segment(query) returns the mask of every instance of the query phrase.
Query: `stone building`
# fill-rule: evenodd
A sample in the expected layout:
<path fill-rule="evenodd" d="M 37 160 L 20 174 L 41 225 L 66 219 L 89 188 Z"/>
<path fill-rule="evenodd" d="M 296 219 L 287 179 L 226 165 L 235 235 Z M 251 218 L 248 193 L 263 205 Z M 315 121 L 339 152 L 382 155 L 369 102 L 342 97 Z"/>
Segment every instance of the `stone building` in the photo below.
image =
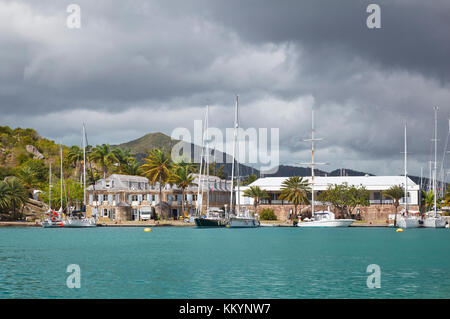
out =
<path fill-rule="evenodd" d="M 182 190 L 175 186 L 165 185 L 162 190 L 162 202 L 159 206 L 159 187 L 158 183 L 151 185 L 146 177 L 114 174 L 107 178 L 98 180 L 95 185 L 89 186 L 87 190 L 87 197 L 88 201 L 86 209 L 88 216 L 97 216 L 100 220 L 105 219 L 120 221 L 138 221 L 154 219 L 156 215 L 165 219 L 172 218 L 176 218 L 185 215 L 193 214 L 197 206 L 198 186 L 199 183 L 198 176 L 194 179 L 194 185 L 187 188 L 184 195 L 185 209 L 185 214 L 182 211 Z M 202 181 L 205 190 L 209 186 L 209 201 L 210 207 L 221 208 L 229 204 L 231 185 L 230 181 L 223 180 L 214 176 L 209 176 L 209 184 L 207 178 L 202 176 Z M 199 206 L 205 209 L 207 192 L 205 191 L 200 197 Z M 202 197 L 205 198 L 202 204 Z M 159 210 L 162 205 L 162 212 Z"/>
<path fill-rule="evenodd" d="M 331 185 L 346 183 L 350 186 L 363 186 L 370 192 L 369 207 L 357 207 L 356 210 L 359 214 L 361 219 L 369 221 L 380 220 L 386 220 L 389 214 L 394 213 L 395 209 L 393 205 L 393 200 L 383 195 L 384 191 L 395 185 L 400 185 L 403 187 L 405 180 L 404 176 L 328 176 L 324 177 L 320 176 L 314 178 L 315 184 L 315 199 Z M 253 205 L 253 199 L 243 196 L 243 191 L 251 186 L 258 186 L 269 194 L 269 198 L 262 200 L 258 207 L 258 212 L 265 208 L 269 208 L 273 209 L 279 220 L 286 220 L 293 209 L 293 205 L 288 202 L 280 200 L 281 186 L 283 181 L 289 177 L 268 177 L 259 179 L 246 187 L 241 187 L 240 200 L 241 204 L 252 209 Z M 420 187 L 408 177 L 408 195 L 407 199 L 410 210 L 419 210 L 420 200 Z M 315 200 L 316 210 L 327 210 L 328 205 Z M 406 202 L 403 197 L 400 202 L 399 212 Z M 306 206 L 300 206 L 299 209 L 308 209 L 310 205 Z M 310 181 L 312 177 L 305 177 L 306 180 Z"/>

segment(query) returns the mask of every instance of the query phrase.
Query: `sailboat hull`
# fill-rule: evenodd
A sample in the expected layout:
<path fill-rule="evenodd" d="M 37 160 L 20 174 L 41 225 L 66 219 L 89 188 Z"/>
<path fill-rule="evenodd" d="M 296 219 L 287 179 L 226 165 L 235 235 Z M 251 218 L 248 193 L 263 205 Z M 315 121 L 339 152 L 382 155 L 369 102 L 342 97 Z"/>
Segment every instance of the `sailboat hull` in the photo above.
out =
<path fill-rule="evenodd" d="M 197 227 L 225 227 L 226 225 L 226 221 L 223 219 L 218 219 L 200 218 L 195 218 L 194 220 Z"/>
<path fill-rule="evenodd" d="M 418 228 L 419 226 L 419 221 L 417 218 L 411 217 L 400 217 L 397 222 L 397 226 L 400 228 Z"/>
<path fill-rule="evenodd" d="M 258 227 L 260 226 L 260 222 L 257 220 L 253 218 L 242 218 L 232 217 L 230 218 L 229 227 L 232 228 L 253 228 Z"/>
<path fill-rule="evenodd" d="M 446 224 L 446 222 L 444 219 L 437 217 L 428 217 L 424 219 L 423 226 L 427 228 L 444 228 Z"/>
<path fill-rule="evenodd" d="M 64 227 L 64 223 L 62 222 L 53 222 L 48 220 L 44 220 L 42 223 L 42 227 L 45 228 L 59 228 Z"/>
<path fill-rule="evenodd" d="M 318 220 L 298 223 L 297 227 L 348 227 L 356 220 L 352 219 L 336 219 L 334 220 Z"/>
<path fill-rule="evenodd" d="M 64 221 L 64 227 L 71 228 L 82 228 L 95 227 L 97 226 L 95 220 L 92 218 L 88 219 L 84 218 L 80 219 L 68 219 Z"/>

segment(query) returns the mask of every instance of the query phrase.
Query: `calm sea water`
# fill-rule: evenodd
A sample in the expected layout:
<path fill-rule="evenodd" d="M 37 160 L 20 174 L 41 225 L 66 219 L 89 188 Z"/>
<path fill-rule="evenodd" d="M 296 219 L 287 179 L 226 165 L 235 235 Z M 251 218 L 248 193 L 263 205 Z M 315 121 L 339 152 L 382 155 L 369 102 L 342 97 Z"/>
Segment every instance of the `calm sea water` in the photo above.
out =
<path fill-rule="evenodd" d="M 450 298 L 450 231 L 446 229 L 411 229 L 397 234 L 393 229 L 381 228 L 305 229 L 291 228 L 229 229 L 208 229 L 161 227 L 147 233 L 141 228 L 53 229 L 31 228 L 0 228 L 0 298 Z M 81 269 L 81 289 L 69 289 L 66 285 L 66 267 L 70 264 L 78 264 Z M 366 269 L 369 264 L 378 264 L 381 268 L 381 289 L 368 289 L 366 285 L 367 276 Z"/>

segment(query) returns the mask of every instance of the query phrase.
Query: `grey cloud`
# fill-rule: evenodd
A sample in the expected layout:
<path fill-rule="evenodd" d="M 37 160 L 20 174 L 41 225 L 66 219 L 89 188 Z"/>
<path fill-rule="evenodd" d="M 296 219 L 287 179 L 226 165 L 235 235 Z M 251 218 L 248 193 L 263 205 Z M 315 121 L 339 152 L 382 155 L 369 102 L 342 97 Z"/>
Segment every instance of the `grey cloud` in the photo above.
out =
<path fill-rule="evenodd" d="M 45 136 L 77 145 L 81 120 L 88 121 L 91 142 L 120 143 L 158 130 L 169 134 L 177 126 L 192 127 L 192 120 L 201 118 L 204 104 L 211 104 L 211 124 L 221 128 L 232 126 L 234 94 L 241 94 L 242 127 L 279 127 L 283 163 L 294 163 L 307 160 L 309 145 L 301 140 L 310 134 L 310 111 L 313 104 L 316 108 L 318 135 L 326 139 L 318 147 L 318 156 L 338 167 L 346 166 L 375 173 L 398 173 L 403 145 L 402 122 L 407 119 L 410 129 L 411 168 L 415 172 L 429 160 L 432 128 L 432 106 L 440 105 L 439 136 L 446 137 L 450 92 L 450 40 L 450 5 L 445 1 L 378 1 L 382 8 L 382 29 L 369 31 L 365 26 L 367 1 L 162 1 L 78 1 L 82 9 L 82 29 L 70 30 L 65 27 L 66 7 L 71 1 L 5 1 L 0 3 L 0 42 L 3 49 L 0 53 L 0 124 L 35 127 Z M 440 150 L 445 141 L 441 137 Z"/>

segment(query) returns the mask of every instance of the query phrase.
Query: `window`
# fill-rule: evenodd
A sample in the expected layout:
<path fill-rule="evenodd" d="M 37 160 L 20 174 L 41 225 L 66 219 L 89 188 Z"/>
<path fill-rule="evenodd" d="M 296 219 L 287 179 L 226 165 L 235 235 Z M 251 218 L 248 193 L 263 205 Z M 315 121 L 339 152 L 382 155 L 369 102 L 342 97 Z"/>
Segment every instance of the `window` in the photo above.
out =
<path fill-rule="evenodd" d="M 132 195 L 132 201 L 138 201 L 138 195 Z"/>

